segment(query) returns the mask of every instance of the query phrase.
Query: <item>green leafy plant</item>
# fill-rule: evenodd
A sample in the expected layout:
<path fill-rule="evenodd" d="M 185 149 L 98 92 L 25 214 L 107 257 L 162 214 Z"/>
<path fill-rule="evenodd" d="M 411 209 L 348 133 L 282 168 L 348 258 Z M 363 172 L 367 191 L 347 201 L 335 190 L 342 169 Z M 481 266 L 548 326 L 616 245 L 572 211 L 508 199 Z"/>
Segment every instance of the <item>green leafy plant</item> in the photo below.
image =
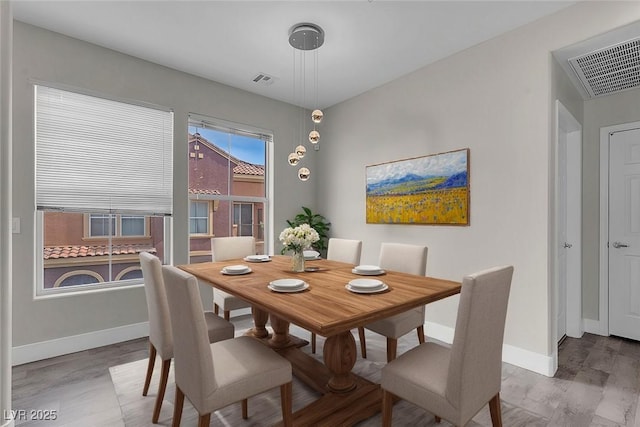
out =
<path fill-rule="evenodd" d="M 293 220 L 287 220 L 288 225 L 293 228 L 302 224 L 309 224 L 319 235 L 320 239 L 311 246 L 322 254 L 325 254 L 328 244 L 328 234 L 331 224 L 324 216 L 313 212 L 308 208 L 303 206 L 302 208 L 303 212 L 296 215 Z"/>

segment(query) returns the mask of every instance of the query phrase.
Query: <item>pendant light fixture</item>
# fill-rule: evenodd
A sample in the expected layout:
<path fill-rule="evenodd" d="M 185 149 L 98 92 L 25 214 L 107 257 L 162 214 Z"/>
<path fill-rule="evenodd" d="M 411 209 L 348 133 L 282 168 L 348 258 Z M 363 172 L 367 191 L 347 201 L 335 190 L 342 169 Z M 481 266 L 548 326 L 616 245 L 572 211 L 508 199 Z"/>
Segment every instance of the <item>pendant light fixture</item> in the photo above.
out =
<path fill-rule="evenodd" d="M 294 140 L 302 141 L 306 139 L 314 145 L 320 141 L 320 135 L 315 126 L 322 121 L 323 112 L 316 108 L 311 114 L 311 121 L 314 127 L 309 133 L 307 138 L 303 137 L 306 128 L 304 117 L 307 90 L 306 72 L 307 66 L 306 60 L 307 52 L 313 51 L 313 74 L 312 79 L 314 95 L 314 102 L 317 106 L 318 86 L 318 76 L 317 49 L 324 44 L 324 31 L 318 25 L 310 23 L 300 23 L 293 26 L 289 32 L 289 44 L 294 48 L 293 53 L 293 103 L 301 105 L 302 111 L 300 125 L 300 135 L 294 135 Z M 303 141 L 287 156 L 289 164 L 296 167 L 304 157 L 307 150 Z M 302 166 L 298 171 L 299 180 L 308 181 L 311 171 L 306 167 Z M 299 93 L 300 99 L 296 99 L 297 86 L 299 86 Z M 296 76 L 296 68 L 298 68 L 298 76 Z"/>

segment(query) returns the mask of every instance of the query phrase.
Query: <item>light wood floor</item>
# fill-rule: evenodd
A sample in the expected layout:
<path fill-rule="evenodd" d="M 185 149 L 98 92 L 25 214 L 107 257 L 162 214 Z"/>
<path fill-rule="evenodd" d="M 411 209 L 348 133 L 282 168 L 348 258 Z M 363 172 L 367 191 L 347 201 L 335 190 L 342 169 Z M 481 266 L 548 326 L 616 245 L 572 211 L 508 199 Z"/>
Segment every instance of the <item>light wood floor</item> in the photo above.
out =
<path fill-rule="evenodd" d="M 613 337 L 603 337 L 587 334 L 581 339 L 567 339 L 560 348 L 559 361 L 560 367 L 555 377 L 550 378 L 507 364 L 503 364 L 502 399 L 504 426 L 627 426 L 640 427 L 640 411 L 636 417 L 640 394 L 640 343 Z M 13 410 L 56 410 L 56 421 L 17 420 L 16 426 L 150 426 L 151 409 L 155 396 L 157 373 L 147 398 L 141 396 L 145 362 L 133 363 L 147 358 L 147 339 L 140 339 L 18 366 L 13 369 Z M 231 406 L 212 417 L 211 426 L 268 426 L 279 414 L 278 393 L 262 401 L 250 402 L 250 418 L 245 422 L 238 417 L 239 405 Z M 399 402 L 394 409 L 394 426 L 437 426 L 432 415 L 405 402 Z M 385 363 L 384 339 L 367 331 L 369 361 L 363 364 L 366 369 L 376 369 Z M 294 403 L 307 401 L 313 393 L 299 383 L 294 383 Z M 172 392 L 169 388 L 159 425 L 170 425 Z M 468 426 L 491 426 L 489 411 L 485 407 Z M 414 333 L 400 340 L 399 353 L 418 344 Z M 250 327 L 250 317 L 244 316 L 233 319 L 238 332 Z M 272 418 L 260 418 L 260 405 L 273 406 Z M 380 426 L 380 415 L 358 424 L 360 426 Z M 190 405 L 186 402 L 182 426 L 196 425 L 187 415 Z M 293 328 L 297 335 L 308 339 L 308 332 Z M 444 420 L 439 426 L 449 427 Z M 128 375 L 127 380 L 122 380 L 122 375 Z M 319 350 L 323 341 L 319 337 Z"/>

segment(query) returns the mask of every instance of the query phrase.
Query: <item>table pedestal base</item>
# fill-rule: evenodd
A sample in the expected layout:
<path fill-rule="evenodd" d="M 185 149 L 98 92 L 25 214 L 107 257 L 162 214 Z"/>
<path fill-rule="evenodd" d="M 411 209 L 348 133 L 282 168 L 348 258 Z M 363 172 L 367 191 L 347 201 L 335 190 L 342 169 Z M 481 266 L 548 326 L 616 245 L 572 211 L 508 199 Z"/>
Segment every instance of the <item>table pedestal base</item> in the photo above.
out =
<path fill-rule="evenodd" d="M 293 375 L 308 385 L 322 396 L 317 400 L 293 414 L 294 425 L 305 426 L 349 426 L 371 417 L 381 410 L 382 392 L 380 386 L 352 373 L 357 357 L 357 347 L 353 336 L 349 330 L 326 338 L 323 350 L 323 363 L 300 350 L 296 343 L 302 342 L 306 345 L 307 341 L 289 335 L 289 322 L 272 315 L 270 315 L 273 335 L 260 337 L 265 343 L 291 362 Z M 254 308 L 254 320 L 257 331 L 264 331 L 267 319 L 264 313 Z"/>
<path fill-rule="evenodd" d="M 354 425 L 379 413 L 381 409 L 382 395 L 381 386 L 350 372 L 349 377 L 353 385 L 347 392 L 333 392 L 328 385 L 330 379 L 333 375 L 324 364 L 297 348 L 281 349 L 277 351 L 290 361 L 292 365 L 294 376 L 322 395 L 312 403 L 293 413 L 293 426 L 322 426 L 329 427 Z M 275 425 L 282 426 L 282 422 Z"/>

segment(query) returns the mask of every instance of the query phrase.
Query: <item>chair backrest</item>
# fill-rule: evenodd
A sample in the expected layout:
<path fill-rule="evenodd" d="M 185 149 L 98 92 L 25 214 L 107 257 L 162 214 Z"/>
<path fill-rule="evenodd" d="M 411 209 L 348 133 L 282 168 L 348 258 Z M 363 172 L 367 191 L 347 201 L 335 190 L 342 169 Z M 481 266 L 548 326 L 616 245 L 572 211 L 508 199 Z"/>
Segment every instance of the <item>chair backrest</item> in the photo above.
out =
<path fill-rule="evenodd" d="M 255 254 L 255 238 L 250 236 L 242 236 L 240 237 L 220 237 L 211 239 L 212 261 L 222 261 L 230 259 L 241 258 L 246 256 Z"/>
<path fill-rule="evenodd" d="M 469 419 L 494 396 L 500 391 L 502 366 L 502 349 L 506 314 L 513 270 L 513 266 L 505 266 L 482 271 L 463 278 L 448 375 L 446 391 L 446 399 L 459 409 L 464 419 Z"/>
<path fill-rule="evenodd" d="M 382 243 L 379 258 L 379 266 L 383 269 L 401 272 L 418 275 L 426 275 L 426 271 L 428 248 L 424 246 L 394 243 Z"/>
<path fill-rule="evenodd" d="M 162 360 L 167 360 L 173 357 L 173 344 L 167 299 L 162 273 L 162 268 L 161 261 L 155 256 L 146 252 L 141 252 L 139 256 L 142 271 L 148 311 L 149 323 L 149 339 L 160 356 Z"/>
<path fill-rule="evenodd" d="M 328 244 L 327 259 L 342 262 L 358 265 L 360 262 L 361 255 L 362 241 L 358 240 L 335 238 L 329 238 Z"/>
<path fill-rule="evenodd" d="M 196 277 L 173 266 L 163 266 L 162 269 L 166 290 L 174 342 L 175 379 L 176 383 L 196 408 L 202 408 L 207 397 L 216 390 L 217 386 L 214 375 L 213 360 L 211 353 L 206 322 L 202 303 Z"/>

